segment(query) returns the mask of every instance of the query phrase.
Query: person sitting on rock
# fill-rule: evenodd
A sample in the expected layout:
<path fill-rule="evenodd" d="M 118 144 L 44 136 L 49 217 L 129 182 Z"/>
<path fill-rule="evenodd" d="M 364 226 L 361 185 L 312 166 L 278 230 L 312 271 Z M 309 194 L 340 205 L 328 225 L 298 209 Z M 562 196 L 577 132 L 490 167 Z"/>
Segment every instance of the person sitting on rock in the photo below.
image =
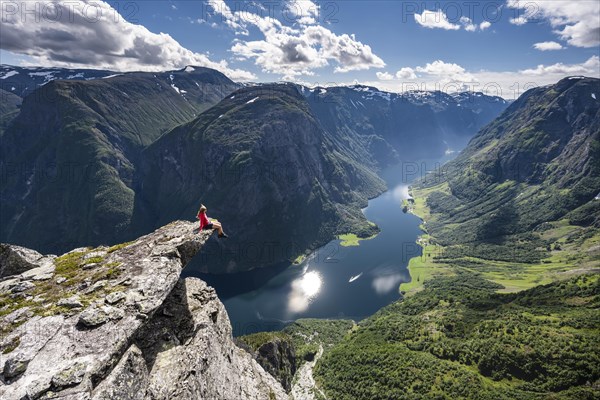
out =
<path fill-rule="evenodd" d="M 207 209 L 202 203 L 199 210 L 197 215 L 197 219 L 199 219 L 200 223 L 200 231 L 210 229 L 218 231 L 218 238 L 228 238 L 228 235 L 224 233 L 222 226 L 219 222 L 215 221 L 211 221 L 206 214 Z"/>

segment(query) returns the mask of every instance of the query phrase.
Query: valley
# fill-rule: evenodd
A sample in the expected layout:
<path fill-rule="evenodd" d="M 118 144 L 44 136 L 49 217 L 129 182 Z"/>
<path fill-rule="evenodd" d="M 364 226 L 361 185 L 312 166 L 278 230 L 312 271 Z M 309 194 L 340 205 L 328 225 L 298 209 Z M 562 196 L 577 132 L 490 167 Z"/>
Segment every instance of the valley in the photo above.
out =
<path fill-rule="evenodd" d="M 284 0 L 279 2 L 234 0 L 111 2 L 100 0 L 49 0 L 42 2 L 0 0 L 0 400 L 599 400 L 600 392 L 600 2 L 567 0 L 454 2 Z"/>
<path fill-rule="evenodd" d="M 79 249 L 55 259 L 46 255 L 40 277 L 25 272 L 38 262 L 20 260 L 32 250 L 3 249 L 2 257 L 24 270 L 18 277 L 3 280 L 4 349 L 13 361 L 25 354 L 14 334 L 20 324 L 35 316 L 75 321 L 80 308 L 100 307 L 94 291 L 113 299 L 106 284 L 121 274 L 136 274 L 137 261 L 129 257 L 125 265 L 103 262 L 123 254 L 166 229 L 168 242 L 181 240 L 173 227 L 193 218 L 201 200 L 233 236 L 225 241 L 202 236 L 202 251 L 195 257 L 187 256 L 187 245 L 165 252 L 160 263 L 179 253 L 178 270 L 148 312 L 149 326 L 168 326 L 178 338 L 189 334 L 153 311 L 177 303 L 189 284 L 192 291 L 201 282 L 216 287 L 215 299 L 231 319 L 218 326 L 224 348 L 231 349 L 230 334 L 240 348 L 239 363 L 253 366 L 278 399 L 288 392 L 303 397 L 348 399 L 460 397 L 489 399 L 592 398 L 597 390 L 599 357 L 596 347 L 600 264 L 598 106 L 592 94 L 600 91 L 598 78 L 565 79 L 552 86 L 533 89 L 514 102 L 476 94 L 387 93 L 368 86 L 313 88 L 287 83 L 241 86 L 212 70 L 188 67 L 163 74 L 133 73 L 88 80 L 52 80 L 25 96 L 3 95 L 1 163 L 2 241 L 33 247 L 45 253 Z M 85 301 L 72 312 L 55 286 L 63 283 Z M 152 335 L 145 331 L 139 345 L 142 358 L 172 360 L 171 355 L 144 347 Z M 123 303 L 127 318 L 135 318 L 136 294 Z M 66 275 L 66 282 L 34 283 L 54 274 Z M 124 354 L 117 345 L 114 357 L 137 357 L 138 346 Z M 119 321 L 121 313 L 106 306 L 107 321 Z M 236 385 L 263 393 L 266 387 L 237 381 Z M 64 390 L 51 380 L 42 390 Z M 126 374 L 110 362 L 100 368 Z M 185 355 L 189 348 L 179 343 L 173 348 Z M 109 268 L 100 276 L 91 268 Z M 39 297 L 40 304 L 33 303 L 29 291 Z"/>
<path fill-rule="evenodd" d="M 189 66 L 177 71 L 158 73 L 101 74 L 97 71 L 16 69 L 3 66 L 7 84 L 28 87 L 17 113 L 8 113 L 2 144 L 0 195 L 3 205 L 0 240 L 32 247 L 44 252 L 60 253 L 76 246 L 110 244 L 128 241 L 173 220 L 195 217 L 200 201 L 210 206 L 211 212 L 236 233 L 228 243 L 208 242 L 205 254 L 217 255 L 193 262 L 196 269 L 212 273 L 232 273 L 286 262 L 324 245 L 339 235 L 351 233 L 363 238 L 371 236 L 379 230 L 368 223 L 360 211 L 373 198 L 386 191 L 385 183 L 378 175 L 382 169 L 420 154 L 442 157 L 449 147 L 460 148 L 467 138 L 509 105 L 502 99 L 477 93 L 452 95 L 418 92 L 398 95 L 363 86 L 312 89 L 292 84 L 267 84 L 242 87 L 215 70 Z M 2 96 L 2 103 L 11 111 L 18 96 Z M 303 217 L 315 222 L 312 226 L 289 223 Z"/>

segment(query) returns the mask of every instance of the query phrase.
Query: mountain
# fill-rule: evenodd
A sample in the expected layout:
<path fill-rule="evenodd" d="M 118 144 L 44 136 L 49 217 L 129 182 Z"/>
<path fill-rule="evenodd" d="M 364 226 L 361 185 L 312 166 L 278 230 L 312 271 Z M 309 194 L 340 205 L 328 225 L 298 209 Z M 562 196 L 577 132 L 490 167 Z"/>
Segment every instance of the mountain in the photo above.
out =
<path fill-rule="evenodd" d="M 591 78 L 567 78 L 554 85 L 530 90 L 513 103 L 501 116 L 476 135 L 462 153 L 444 168 L 442 176 L 424 184 L 442 189 L 428 195 L 428 205 L 435 216 L 428 225 L 428 231 L 442 244 L 481 242 L 499 243 L 506 237 L 544 228 L 541 224 L 566 218 L 575 225 L 600 227 L 600 203 L 594 199 L 600 190 L 600 101 L 594 97 L 600 90 L 600 80 Z"/>
<path fill-rule="evenodd" d="M 378 229 L 367 222 L 359 209 L 386 188 L 376 173 L 387 165 L 425 155 L 442 155 L 452 144 L 457 131 L 468 137 L 474 128 L 507 106 L 500 98 L 463 94 L 456 96 L 412 93 L 402 96 L 362 86 L 312 89 L 290 84 L 238 85 L 215 70 L 190 66 L 182 70 L 159 73 L 131 73 L 103 75 L 95 71 L 9 69 L 2 73 L 6 84 L 18 79 L 37 79 L 42 86 L 26 95 L 19 106 L 19 97 L 9 92 L 2 106 L 8 110 L 0 148 L 2 175 L 0 186 L 1 216 L 0 239 L 46 252 L 59 253 L 76 246 L 118 243 L 148 232 L 171 220 L 193 216 L 202 201 L 211 207 L 209 214 L 217 217 L 234 232 L 241 232 L 226 243 L 210 242 L 204 256 L 211 265 L 202 269 L 221 272 L 252 268 L 291 259 L 334 238 L 336 234 L 352 232 L 362 236 L 372 235 Z M 253 259 L 239 255 L 248 252 L 258 253 Z M 462 117 L 451 120 L 445 114 Z"/>
<path fill-rule="evenodd" d="M 77 80 L 53 80 L 25 97 L 18 115 L 12 119 L 2 137 L 0 152 L 3 177 L 0 187 L 0 198 L 2 202 L 2 223 L 0 234 L 2 240 L 33 247 L 44 252 L 61 252 L 80 244 L 116 243 L 130 233 L 128 229 L 133 207 L 133 175 L 142 149 L 174 126 L 190 120 L 239 86 L 220 73 L 206 68 L 188 67 L 182 70 L 163 73 L 129 73 L 110 78 L 85 81 Z"/>
<path fill-rule="evenodd" d="M 530 90 L 513 103 L 503 114 L 480 131 L 457 158 L 413 185 L 406 206 L 423 219 L 424 234 L 417 241 L 423 248 L 422 255 L 409 261 L 412 282 L 401 285 L 402 298 L 352 327 L 339 326 L 338 336 L 343 339 L 320 349 L 313 371 L 313 391 L 334 399 L 420 399 L 443 398 L 491 399 L 592 399 L 597 397 L 600 379 L 600 352 L 596 344 L 600 335 L 598 312 L 600 301 L 600 233 L 598 192 L 600 188 L 600 107 L 597 98 L 600 80 L 588 78 L 569 78 L 550 86 Z M 295 337 L 301 349 L 311 345 L 312 334 Z"/>
<path fill-rule="evenodd" d="M 44 67 L 21 67 L 4 64 L 0 66 L 0 89 L 4 90 L 23 98 L 35 90 L 53 80 L 89 80 L 105 78 L 116 75 L 114 71 L 87 69 L 46 68 Z"/>
<path fill-rule="evenodd" d="M 0 397 L 4 400 L 66 398 L 74 400 L 145 399 L 184 400 L 196 398 L 209 399 L 288 399 L 287 395 L 279 383 L 270 375 L 247 353 L 234 345 L 228 314 L 213 289 L 197 278 L 180 278 L 181 271 L 201 248 L 210 236 L 208 232 L 198 233 L 193 222 L 175 221 L 147 235 L 113 247 L 85 248 L 75 249 L 61 256 L 43 256 L 31 250 L 2 245 L 2 249 L 10 251 L 11 270 L 21 272 L 0 280 Z M 8 261 L 0 255 L 0 263 Z"/>
<path fill-rule="evenodd" d="M 20 106 L 22 102 L 22 98 L 10 92 L 0 89 L 0 136 L 1 138 L 5 129 L 12 120 L 18 114 Z"/>
<path fill-rule="evenodd" d="M 370 199 L 385 190 L 384 182 L 357 155 L 337 146 L 334 138 L 324 130 L 295 84 L 275 84 L 242 88 L 192 121 L 175 128 L 148 147 L 143 153 L 133 221 L 134 226 L 142 232 L 177 217 L 196 216 L 200 201 L 209 206 L 208 214 L 217 217 L 232 234 L 226 242 L 213 242 L 204 253 L 203 271 L 219 272 L 242 270 L 295 258 L 305 250 L 327 242 L 337 234 L 353 232 L 363 236 L 372 234 L 377 228 L 368 224 L 360 210 Z"/>
<path fill-rule="evenodd" d="M 439 157 L 449 150 L 460 150 L 477 131 L 496 117 L 508 106 L 508 102 L 499 97 L 467 92 L 452 95 L 441 92 L 412 91 L 400 94 L 381 91 L 376 88 L 362 85 L 355 85 L 348 87 L 309 88 L 301 87 L 302 92 L 308 100 L 314 112 L 326 129 L 337 134 L 345 144 L 360 151 L 364 149 L 363 157 L 380 165 L 388 164 L 398 160 Z"/>

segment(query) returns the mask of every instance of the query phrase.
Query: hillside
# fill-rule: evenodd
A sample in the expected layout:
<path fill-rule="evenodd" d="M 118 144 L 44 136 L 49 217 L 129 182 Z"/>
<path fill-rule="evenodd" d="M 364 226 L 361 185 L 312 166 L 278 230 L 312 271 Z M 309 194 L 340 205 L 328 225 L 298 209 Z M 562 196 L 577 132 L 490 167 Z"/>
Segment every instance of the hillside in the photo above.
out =
<path fill-rule="evenodd" d="M 3 174 L 0 190 L 2 205 L 0 240 L 35 248 L 43 252 L 62 252 L 72 247 L 85 244 L 116 243 L 131 235 L 129 229 L 134 197 L 132 180 L 141 150 L 166 131 L 179 124 L 188 121 L 238 87 L 221 73 L 207 68 L 189 68 L 160 74 L 146 73 L 130 73 L 110 78 L 86 81 L 76 80 L 53 80 L 24 98 L 20 113 L 10 122 L 3 136 L 0 151 Z"/>
<path fill-rule="evenodd" d="M 360 153 L 363 158 L 381 167 L 398 161 L 440 157 L 448 150 L 456 151 L 462 149 L 468 140 L 482 127 L 494 119 L 508 106 L 508 102 L 501 98 L 480 93 L 460 93 L 452 95 L 440 92 L 407 92 L 402 94 L 385 92 L 369 86 L 356 85 L 348 87 L 301 88 L 313 111 L 324 127 L 338 138 L 341 145 Z"/>
<path fill-rule="evenodd" d="M 193 216 L 200 200 L 210 205 L 211 212 L 235 232 L 243 231 L 226 244 L 210 243 L 207 253 L 220 255 L 202 269 L 223 272 L 262 266 L 293 259 L 343 233 L 371 236 L 377 228 L 367 223 L 359 209 L 385 188 L 377 173 L 386 165 L 425 154 L 441 155 L 448 149 L 456 132 L 470 138 L 474 128 L 507 107 L 503 99 L 467 93 L 451 96 L 440 93 L 418 92 L 401 96 L 362 86 L 310 90 L 299 85 L 257 85 L 243 88 L 238 96 L 231 93 L 240 87 L 217 71 L 196 67 L 161 73 L 128 73 L 107 75 L 110 71 L 23 68 L 3 66 L 2 80 L 5 85 L 19 84 L 28 90 L 18 91 L 24 97 L 22 105 L 16 89 L 3 95 L 2 106 L 7 111 L 1 125 L 5 131 L 0 150 L 3 177 L 0 187 L 2 206 L 0 240 L 59 254 L 74 246 L 117 243 L 144 234 L 171 220 Z M 252 261 L 240 253 L 256 252 Z M 312 224 L 289 223 L 307 218 Z"/>
<path fill-rule="evenodd" d="M 470 274 L 459 274 L 453 278 L 438 278 L 427 283 L 424 290 L 409 298 L 386 307 L 363 322 L 323 356 L 315 371 L 318 384 L 328 397 L 341 400 L 412 399 L 536 399 L 595 399 L 600 389 L 600 352 L 597 345 L 600 322 L 597 311 L 600 304 L 600 288 L 599 275 L 583 276 L 513 294 L 495 294 L 499 286 Z"/>
<path fill-rule="evenodd" d="M 416 205 L 413 210 L 425 220 L 427 234 L 422 238 L 432 259 L 412 264 L 426 274 L 448 264 L 458 265 L 477 272 L 505 286 L 506 290 L 517 290 L 560 278 L 564 272 L 576 268 L 583 271 L 596 269 L 600 263 L 599 242 L 600 201 L 594 199 L 600 190 L 600 109 L 598 101 L 592 95 L 600 90 L 600 79 L 566 79 L 554 85 L 529 91 L 508 108 L 501 116 L 481 131 L 455 160 L 444 166 L 442 173 L 433 174 L 412 189 Z"/>
<path fill-rule="evenodd" d="M 18 114 L 20 106 L 22 102 L 22 98 L 6 90 L 0 89 L 0 137 L 2 137 L 4 131 L 10 122 Z"/>
<path fill-rule="evenodd" d="M 592 93 L 600 92 L 600 79 L 566 79 L 554 85 L 529 91 L 472 139 L 467 147 L 455 160 L 412 186 L 413 199 L 406 202 L 406 207 L 422 218 L 424 233 L 418 241 L 424 248 L 422 256 L 411 259 L 409 265 L 412 282 L 401 285 L 403 299 L 384 308 L 352 329 L 340 327 L 343 339 L 324 351 L 313 372 L 316 383 L 314 390 L 334 399 L 513 399 L 594 399 L 600 391 L 600 354 L 596 345 L 600 333 L 598 315 L 600 303 L 600 232 L 598 222 L 599 155 L 597 151 L 599 135 L 600 109 Z M 310 345 L 306 339 L 298 348 Z"/>
<path fill-rule="evenodd" d="M 200 201 L 209 206 L 209 215 L 216 216 L 233 235 L 226 242 L 214 243 L 207 250 L 202 269 L 214 272 L 242 270 L 295 258 L 305 250 L 324 243 L 340 233 L 354 232 L 362 236 L 369 236 L 376 228 L 368 224 L 359 209 L 370 199 L 386 189 L 382 180 L 353 153 L 337 147 L 329 134 L 323 129 L 294 85 L 281 84 L 244 88 L 234 93 L 190 123 L 177 127 L 144 150 L 140 182 L 136 198 L 134 224 L 141 232 L 180 216 L 196 216 Z"/>

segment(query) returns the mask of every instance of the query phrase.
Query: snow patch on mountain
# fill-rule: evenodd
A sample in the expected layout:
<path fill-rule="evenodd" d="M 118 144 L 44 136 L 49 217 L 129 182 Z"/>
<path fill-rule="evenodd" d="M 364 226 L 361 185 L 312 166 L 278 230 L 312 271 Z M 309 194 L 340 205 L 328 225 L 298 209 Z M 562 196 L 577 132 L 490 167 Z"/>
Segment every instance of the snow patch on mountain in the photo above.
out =
<path fill-rule="evenodd" d="M 0 79 L 5 79 L 15 75 L 19 74 L 19 72 L 13 70 L 6 73 L 1 76 L 0 75 Z"/>

